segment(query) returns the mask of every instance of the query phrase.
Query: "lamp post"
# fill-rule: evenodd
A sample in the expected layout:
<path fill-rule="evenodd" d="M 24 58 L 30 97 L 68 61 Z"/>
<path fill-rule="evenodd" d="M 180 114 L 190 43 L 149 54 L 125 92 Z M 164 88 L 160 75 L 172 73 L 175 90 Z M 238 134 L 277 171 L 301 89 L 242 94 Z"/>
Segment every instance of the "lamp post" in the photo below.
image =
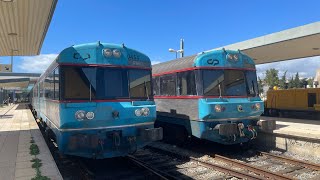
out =
<path fill-rule="evenodd" d="M 180 55 L 181 59 L 184 55 L 184 41 L 182 38 L 180 41 L 180 49 L 178 50 L 174 50 L 176 49 L 169 48 L 169 52 L 175 52 L 176 53 L 176 57 L 177 59 L 177 54 L 180 53 Z"/>
<path fill-rule="evenodd" d="M 170 47 L 169 52 L 175 52 L 176 54 L 176 59 L 177 57 L 178 52 L 179 53 L 183 53 L 185 51 L 183 49 L 177 50 L 175 50 L 171 48 Z"/>
<path fill-rule="evenodd" d="M 18 52 L 18 50 L 14 49 L 16 50 L 12 49 L 11 58 L 11 72 L 13 72 L 13 58 L 14 52 Z"/>

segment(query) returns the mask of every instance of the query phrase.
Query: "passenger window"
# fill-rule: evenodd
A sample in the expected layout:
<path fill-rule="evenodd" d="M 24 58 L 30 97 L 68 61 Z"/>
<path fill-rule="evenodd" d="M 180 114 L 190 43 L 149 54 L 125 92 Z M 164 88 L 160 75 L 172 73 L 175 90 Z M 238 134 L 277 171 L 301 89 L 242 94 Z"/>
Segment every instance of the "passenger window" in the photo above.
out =
<path fill-rule="evenodd" d="M 160 78 L 158 77 L 153 77 L 153 82 L 152 80 L 153 84 L 153 94 L 156 95 L 160 95 Z"/>
<path fill-rule="evenodd" d="M 161 95 L 168 96 L 176 96 L 176 74 L 171 74 L 167 75 L 164 75 L 160 77 L 160 91 Z"/>
<path fill-rule="evenodd" d="M 195 95 L 197 94 L 196 91 L 195 76 L 194 71 L 188 71 L 184 72 L 178 73 L 178 95 Z"/>
<path fill-rule="evenodd" d="M 59 90 L 59 68 L 57 67 L 54 72 L 54 98 L 55 100 L 59 100 L 59 95 L 60 97 Z"/>

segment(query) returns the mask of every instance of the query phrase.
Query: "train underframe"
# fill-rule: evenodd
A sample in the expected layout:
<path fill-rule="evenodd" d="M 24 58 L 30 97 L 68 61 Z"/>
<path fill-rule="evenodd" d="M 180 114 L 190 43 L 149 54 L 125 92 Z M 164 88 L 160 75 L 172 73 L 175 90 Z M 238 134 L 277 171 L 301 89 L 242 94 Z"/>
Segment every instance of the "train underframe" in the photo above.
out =
<path fill-rule="evenodd" d="M 153 141 L 162 140 L 162 128 L 154 128 L 153 125 L 146 125 L 148 126 L 130 127 L 121 128 L 113 129 L 85 130 L 65 131 L 59 131 L 54 134 L 58 134 L 58 145 L 61 152 L 65 154 L 98 159 L 116 157 L 123 156 L 134 153 L 138 149 L 143 147 L 149 143 Z"/>
<path fill-rule="evenodd" d="M 187 141 L 188 137 L 192 136 L 201 139 L 203 139 L 223 144 L 228 145 L 244 143 L 256 138 L 259 131 L 265 131 L 270 132 L 275 129 L 275 121 L 262 121 L 258 119 L 254 120 L 247 120 L 245 119 L 237 121 L 213 121 L 209 122 L 205 121 L 193 120 L 180 119 L 169 117 L 158 117 L 155 127 L 163 127 L 164 135 L 164 139 L 168 141 L 175 142 L 181 144 Z"/>
<path fill-rule="evenodd" d="M 129 127 L 119 127 L 113 128 L 107 127 L 103 127 L 88 129 L 58 129 L 43 120 L 42 116 L 37 114 L 36 110 L 32 110 L 33 114 L 40 119 L 40 124 L 45 131 L 46 138 L 53 139 L 57 143 L 59 150 L 60 154 L 65 155 L 70 155 L 96 159 L 100 159 L 117 157 L 124 156 L 134 153 L 136 150 L 145 146 L 149 143 L 155 141 L 163 139 L 163 130 L 161 127 L 155 128 L 153 123 L 147 123 L 147 125 L 143 125 L 137 126 L 133 125 Z"/>

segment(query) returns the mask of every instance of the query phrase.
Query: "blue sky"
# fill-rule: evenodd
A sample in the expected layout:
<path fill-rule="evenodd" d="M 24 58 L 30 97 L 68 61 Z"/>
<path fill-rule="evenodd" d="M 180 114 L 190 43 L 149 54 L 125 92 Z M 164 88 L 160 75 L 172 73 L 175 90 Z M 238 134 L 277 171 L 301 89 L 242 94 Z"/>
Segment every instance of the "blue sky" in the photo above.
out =
<path fill-rule="evenodd" d="M 18 72 L 25 71 L 38 72 L 43 70 L 61 50 L 71 45 L 98 41 L 116 43 L 124 43 L 129 47 L 134 48 L 146 54 L 154 61 L 162 62 L 175 58 L 175 53 L 168 53 L 168 48 L 179 48 L 179 42 L 180 38 L 184 38 L 185 42 L 185 55 L 191 55 L 203 51 L 268 34 L 318 21 L 320 17 L 320 1 L 314 0 L 305 1 L 287 0 L 270 0 L 260 1 L 256 0 L 230 1 L 196 0 L 119 0 L 59 0 L 49 29 L 41 50 L 41 55 L 37 57 L 16 57 L 14 71 Z M 261 71 L 273 66 L 273 64 L 259 66 Z M 39 69 L 29 68 L 32 63 L 40 67 Z M 0 58 L 6 62 L 8 58 Z M 295 61 L 289 62 L 295 64 Z"/>

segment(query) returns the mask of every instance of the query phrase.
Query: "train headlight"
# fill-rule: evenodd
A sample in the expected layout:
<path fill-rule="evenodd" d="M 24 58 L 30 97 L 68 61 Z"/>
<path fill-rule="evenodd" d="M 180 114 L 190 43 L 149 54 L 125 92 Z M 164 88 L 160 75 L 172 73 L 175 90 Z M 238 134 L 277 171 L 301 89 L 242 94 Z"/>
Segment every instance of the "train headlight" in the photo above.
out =
<path fill-rule="evenodd" d="M 140 115 L 141 117 L 142 113 L 141 109 L 136 109 L 135 111 L 135 115 L 139 117 Z"/>
<path fill-rule="evenodd" d="M 237 54 L 234 54 L 233 56 L 233 60 L 238 61 L 239 58 Z"/>
<path fill-rule="evenodd" d="M 113 54 L 111 49 L 104 49 L 103 52 L 104 56 L 107 57 L 111 57 L 112 55 Z"/>
<path fill-rule="evenodd" d="M 218 112 L 222 112 L 222 108 L 221 105 L 215 105 L 215 111 Z"/>
<path fill-rule="evenodd" d="M 146 116 L 147 116 L 151 113 L 150 112 L 149 108 L 145 107 L 147 108 L 142 108 L 141 110 L 143 115 Z"/>
<path fill-rule="evenodd" d="M 233 55 L 231 54 L 227 54 L 227 59 L 229 60 L 233 60 Z"/>
<path fill-rule="evenodd" d="M 86 114 L 86 118 L 90 120 L 94 118 L 94 112 L 87 112 Z"/>
<path fill-rule="evenodd" d="M 85 111 L 81 110 L 78 110 L 75 114 L 75 118 L 79 120 L 84 120 L 86 116 Z"/>
<path fill-rule="evenodd" d="M 119 49 L 114 49 L 113 52 L 113 56 L 117 58 L 119 58 L 121 55 L 121 53 Z"/>
<path fill-rule="evenodd" d="M 261 106 L 260 103 L 256 103 L 255 106 L 256 110 L 260 110 Z"/>

